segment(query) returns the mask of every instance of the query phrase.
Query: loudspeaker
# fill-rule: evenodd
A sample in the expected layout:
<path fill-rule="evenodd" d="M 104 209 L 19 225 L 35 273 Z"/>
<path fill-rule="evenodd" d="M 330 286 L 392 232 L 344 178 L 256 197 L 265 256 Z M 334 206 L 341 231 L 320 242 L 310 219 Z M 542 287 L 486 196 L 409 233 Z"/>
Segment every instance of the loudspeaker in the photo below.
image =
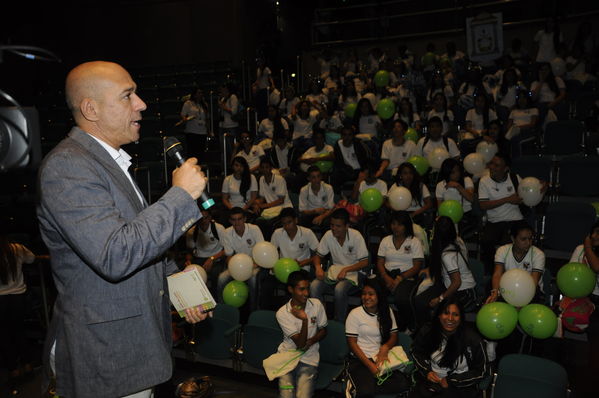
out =
<path fill-rule="evenodd" d="M 24 107 L 20 109 L 16 107 L 0 107 L 0 172 L 15 168 L 24 168 L 28 167 L 34 169 L 38 167 L 41 159 L 41 150 L 39 116 L 38 111 L 33 107 Z"/>

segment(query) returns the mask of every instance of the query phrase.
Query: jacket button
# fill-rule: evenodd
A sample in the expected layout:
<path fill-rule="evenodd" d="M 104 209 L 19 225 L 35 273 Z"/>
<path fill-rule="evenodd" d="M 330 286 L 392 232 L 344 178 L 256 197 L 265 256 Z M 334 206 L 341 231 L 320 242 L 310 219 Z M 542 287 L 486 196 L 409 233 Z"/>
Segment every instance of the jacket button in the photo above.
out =
<path fill-rule="evenodd" d="M 164 294 L 164 290 L 160 290 L 159 293 L 160 296 L 163 296 Z"/>

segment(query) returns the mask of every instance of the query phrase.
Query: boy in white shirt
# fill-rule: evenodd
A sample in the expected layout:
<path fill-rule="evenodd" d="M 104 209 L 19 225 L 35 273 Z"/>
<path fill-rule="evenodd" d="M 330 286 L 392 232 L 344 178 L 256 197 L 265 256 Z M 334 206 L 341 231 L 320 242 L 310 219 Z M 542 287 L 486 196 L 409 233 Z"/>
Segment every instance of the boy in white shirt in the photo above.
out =
<path fill-rule="evenodd" d="M 298 225 L 298 220 L 296 212 L 293 208 L 286 208 L 281 211 L 280 218 L 282 227 L 275 230 L 272 235 L 271 242 L 274 246 L 278 248 L 281 258 L 290 258 L 295 260 L 304 270 L 309 271 L 312 263 L 312 258 L 318 247 L 318 240 L 312 230 Z"/>
<path fill-rule="evenodd" d="M 406 123 L 400 119 L 393 121 L 392 138 L 386 140 L 383 144 L 381 154 L 381 163 L 376 175 L 377 178 L 381 178 L 388 183 L 390 183 L 397 172 L 398 166 L 406 161 L 415 154 L 416 149 L 416 145 L 413 141 L 405 139 L 404 135 L 408 128 Z"/>
<path fill-rule="evenodd" d="M 276 318 L 283 332 L 284 338 L 277 351 L 282 352 L 293 350 L 300 350 L 305 351 L 295 369 L 279 378 L 280 398 L 311 398 L 313 393 L 319 361 L 319 343 L 326 335 L 327 318 L 323 304 L 317 299 L 309 298 L 309 275 L 305 270 L 293 271 L 288 277 L 287 288 L 292 298 L 276 312 Z"/>
<path fill-rule="evenodd" d="M 437 148 L 445 148 L 453 158 L 459 158 L 460 152 L 454 140 L 446 136 L 442 136 L 443 130 L 443 123 L 439 117 L 432 117 L 428 122 L 427 136 L 422 138 L 419 140 L 416 148 L 415 155 L 422 156 L 427 159 L 430 152 Z"/>
<path fill-rule="evenodd" d="M 328 184 L 322 181 L 322 175 L 319 168 L 314 165 L 309 167 L 308 172 L 308 177 L 309 183 L 301 188 L 299 197 L 300 225 L 308 227 L 320 226 L 326 224 L 330 215 L 334 209 L 334 195 L 333 188 Z"/>
<path fill-rule="evenodd" d="M 323 301 L 325 292 L 334 292 L 335 319 L 341 322 L 345 319 L 348 307 L 348 295 L 359 290 L 361 277 L 358 272 L 368 265 L 368 251 L 363 237 L 359 231 L 349 227 L 349 213 L 344 209 L 337 209 L 331 215 L 330 223 L 331 229 L 325 233 L 320 242 L 317 251 L 317 256 L 314 256 L 314 265 L 316 277 L 312 282 L 310 288 L 311 296 Z M 331 255 L 331 264 L 325 273 L 322 264 L 322 259 L 329 254 Z"/>
<path fill-rule="evenodd" d="M 256 243 L 264 241 L 260 228 L 253 224 L 246 223 L 246 218 L 243 209 L 235 207 L 230 211 L 229 220 L 231 224 L 224 232 L 223 245 L 226 258 L 225 262 L 227 266 L 233 254 L 243 253 L 252 256 L 252 250 Z M 268 275 L 268 270 L 259 267 L 254 263 L 252 277 L 247 281 L 249 289 L 250 310 L 255 310 L 258 306 L 258 278 L 263 278 Z M 226 284 L 232 280 L 229 270 L 225 269 L 218 277 L 217 288 L 219 302 L 223 302 L 222 293 Z"/>
<path fill-rule="evenodd" d="M 325 143 L 325 132 L 321 129 L 315 129 L 312 137 L 315 145 L 308 148 L 299 159 L 300 168 L 303 172 L 307 172 L 310 166 L 319 161 L 334 161 L 334 151 L 333 147 Z"/>
<path fill-rule="evenodd" d="M 292 207 L 292 204 L 288 194 L 287 187 L 285 179 L 281 176 L 273 173 L 272 168 L 272 162 L 270 158 L 263 158 L 260 162 L 260 173 L 258 199 L 254 202 L 253 209 L 254 213 L 261 216 L 256 220 L 256 224 L 260 227 L 267 240 L 270 239 L 272 223 L 274 218 L 278 217 L 283 208 Z"/>

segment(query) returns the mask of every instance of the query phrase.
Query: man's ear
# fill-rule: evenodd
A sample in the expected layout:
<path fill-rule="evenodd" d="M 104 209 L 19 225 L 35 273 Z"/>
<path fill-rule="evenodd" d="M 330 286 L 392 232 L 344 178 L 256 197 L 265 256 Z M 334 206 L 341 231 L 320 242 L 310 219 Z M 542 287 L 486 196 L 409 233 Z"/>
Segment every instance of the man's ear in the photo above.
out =
<path fill-rule="evenodd" d="M 81 102 L 79 109 L 82 115 L 86 120 L 91 121 L 95 121 L 99 119 L 98 112 L 98 102 L 91 98 L 84 98 Z"/>
<path fill-rule="evenodd" d="M 287 286 L 287 289 L 290 294 L 293 294 L 293 288 L 291 286 Z"/>

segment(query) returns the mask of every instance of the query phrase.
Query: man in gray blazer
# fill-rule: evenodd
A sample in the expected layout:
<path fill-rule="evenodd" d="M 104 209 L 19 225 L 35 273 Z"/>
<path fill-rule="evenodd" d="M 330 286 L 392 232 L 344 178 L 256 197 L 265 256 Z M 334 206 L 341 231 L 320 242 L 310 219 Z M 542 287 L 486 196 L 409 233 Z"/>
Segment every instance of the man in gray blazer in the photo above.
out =
<path fill-rule="evenodd" d="M 172 187 L 154 204 L 148 205 L 127 171 L 130 157 L 120 146 L 139 140 L 141 113 L 147 106 L 136 94 L 136 85 L 127 71 L 117 64 L 105 62 L 89 62 L 76 67 L 67 75 L 66 86 L 67 101 L 77 125 L 45 158 L 40 169 L 39 184 L 41 196 L 38 212 L 41 234 L 50 252 L 53 276 L 58 290 L 51 326 L 47 336 L 45 362 L 55 369 L 57 395 L 69 398 L 121 397 L 125 396 L 152 397 L 152 387 L 169 379 L 172 373 L 170 304 L 166 276 L 178 271 L 176 265 L 165 257 L 164 252 L 201 217 L 195 201 L 205 188 L 205 178 L 194 158 L 190 159 L 173 172 Z M 187 321 L 198 322 L 207 316 L 197 310 L 187 311 Z"/>

